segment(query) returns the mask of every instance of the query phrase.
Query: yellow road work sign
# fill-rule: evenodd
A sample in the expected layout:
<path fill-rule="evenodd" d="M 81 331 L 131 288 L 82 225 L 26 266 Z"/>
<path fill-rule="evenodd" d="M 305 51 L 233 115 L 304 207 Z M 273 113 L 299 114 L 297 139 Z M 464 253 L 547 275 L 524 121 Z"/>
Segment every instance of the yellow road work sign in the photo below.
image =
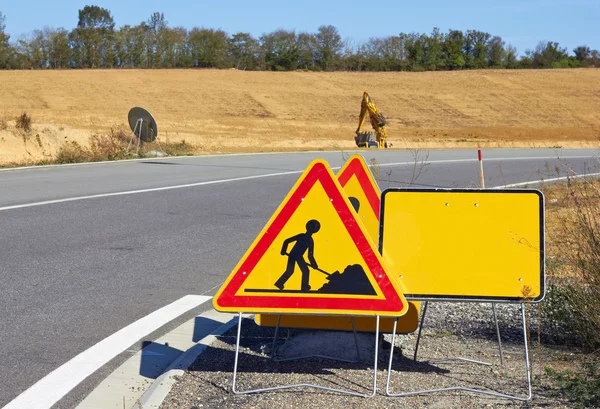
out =
<path fill-rule="evenodd" d="M 363 157 L 357 154 L 350 157 L 337 174 L 337 178 L 357 213 L 359 219 L 365 226 L 374 243 L 378 244 L 379 226 L 380 198 L 381 194 L 379 188 L 372 175 Z"/>
<path fill-rule="evenodd" d="M 238 312 L 304 313 L 343 315 L 400 316 L 407 312 L 408 306 L 394 277 L 390 275 L 364 227 L 357 218 L 351 204 L 325 161 L 315 160 L 310 164 L 213 299 L 213 305 L 217 311 Z"/>
<path fill-rule="evenodd" d="M 380 247 L 381 253 L 390 270 L 398 277 L 408 298 L 423 300 L 449 299 L 454 300 L 519 301 L 540 301 L 545 294 L 544 275 L 544 205 L 542 192 L 530 189 L 511 190 L 459 189 L 391 189 L 384 191 L 382 198 L 382 225 Z"/>
<path fill-rule="evenodd" d="M 350 201 L 360 220 L 364 225 L 375 245 L 378 241 L 380 202 L 380 190 L 372 174 L 363 157 L 357 154 L 350 157 L 337 174 L 337 178 Z M 281 315 L 280 326 L 290 328 L 304 328 L 353 331 L 351 316 L 327 316 L 295 315 Z M 415 331 L 418 326 L 418 315 L 420 306 L 419 302 L 412 301 L 406 314 L 399 318 L 397 326 L 397 333 L 409 333 Z M 367 317 L 356 317 L 354 327 L 358 331 L 375 331 L 376 327 L 375 319 Z M 256 314 L 255 320 L 258 325 L 276 327 L 279 316 L 273 315 Z M 392 333 L 394 319 L 380 319 L 380 331 Z"/>

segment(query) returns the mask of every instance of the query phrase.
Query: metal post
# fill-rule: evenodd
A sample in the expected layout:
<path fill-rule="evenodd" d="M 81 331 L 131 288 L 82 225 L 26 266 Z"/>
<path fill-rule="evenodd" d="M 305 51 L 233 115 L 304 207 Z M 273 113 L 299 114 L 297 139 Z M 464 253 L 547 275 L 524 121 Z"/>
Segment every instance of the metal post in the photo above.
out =
<path fill-rule="evenodd" d="M 139 121 L 136 121 L 136 124 L 133 130 L 133 135 L 130 139 L 130 141 L 128 145 L 127 152 L 128 153 L 132 142 L 134 137 L 137 137 L 136 132 L 137 128 L 138 130 Z"/>
<path fill-rule="evenodd" d="M 463 361 L 473 363 L 490 366 L 492 365 L 491 363 L 475 360 L 469 358 L 459 357 L 452 357 L 448 358 L 445 358 L 430 360 L 426 362 L 430 363 L 452 361 Z M 413 360 L 416 362 L 420 341 L 421 335 L 421 331 L 423 327 L 423 324 L 428 304 L 426 300 L 424 308 L 420 326 Z"/>
<path fill-rule="evenodd" d="M 143 118 L 139 118 L 138 120 L 139 126 L 138 130 L 139 136 L 138 134 L 137 144 L 136 155 L 138 155 L 141 142 L 141 134 L 143 127 Z"/>
<path fill-rule="evenodd" d="M 421 336 L 421 333 L 423 326 L 428 305 L 428 301 L 425 301 L 423 311 L 419 328 L 418 336 L 415 348 L 414 356 L 413 360 L 416 361 L 417 359 L 418 350 Z M 394 327 L 394 329 L 396 324 L 395 322 Z"/>
<path fill-rule="evenodd" d="M 497 316 L 496 305 L 494 302 L 492 305 L 493 310 L 493 314 L 495 322 L 497 335 L 499 350 L 501 365 L 504 366 L 504 358 L 502 344 L 499 326 L 498 320 Z"/>
<path fill-rule="evenodd" d="M 459 386 L 460 387 L 453 387 L 424 390 L 394 394 L 390 392 L 390 382 L 392 369 L 393 353 L 393 346 L 396 330 L 395 324 L 394 327 L 392 342 L 392 347 L 390 351 L 390 360 L 388 366 L 388 374 L 386 388 L 386 396 L 407 396 L 449 391 L 464 391 L 486 395 L 502 398 L 518 400 L 519 401 L 529 401 L 532 396 L 532 391 L 528 344 L 527 335 L 527 324 L 524 303 L 521 303 L 522 321 L 523 336 L 524 342 L 525 365 L 527 376 L 527 386 L 528 392 L 525 398 L 514 395 L 505 394 L 487 390 L 482 390 Z"/>
<path fill-rule="evenodd" d="M 286 385 L 274 387 L 256 389 L 244 391 L 239 391 L 236 389 L 239 347 L 241 335 L 241 331 L 242 313 L 239 313 L 238 329 L 237 334 L 233 376 L 232 387 L 232 391 L 236 394 L 240 395 L 288 389 L 303 387 L 306 387 L 349 395 L 363 397 L 372 397 L 376 395 L 377 377 L 378 351 L 379 326 L 380 320 L 378 315 L 376 318 L 375 347 L 373 373 L 373 388 L 370 394 L 364 394 L 352 391 L 331 388 L 318 385 L 308 384 L 300 384 Z"/>

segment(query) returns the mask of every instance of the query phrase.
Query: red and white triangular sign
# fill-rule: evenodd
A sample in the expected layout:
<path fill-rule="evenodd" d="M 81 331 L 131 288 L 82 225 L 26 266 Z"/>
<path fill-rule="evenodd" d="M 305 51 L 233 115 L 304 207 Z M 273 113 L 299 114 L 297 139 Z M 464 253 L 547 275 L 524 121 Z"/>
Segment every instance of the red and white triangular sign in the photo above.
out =
<path fill-rule="evenodd" d="M 349 200 L 328 165 L 323 160 L 315 160 L 310 164 L 213 299 L 214 308 L 219 311 L 232 312 L 306 313 L 339 315 L 400 316 L 407 312 L 408 305 L 395 279 L 389 272 L 363 225 L 358 219 Z"/>
<path fill-rule="evenodd" d="M 337 178 L 344 191 L 350 200 L 358 214 L 358 218 L 365 226 L 371 238 L 376 245 L 378 243 L 379 227 L 380 199 L 381 194 L 378 186 L 374 179 L 372 174 L 364 159 L 361 155 L 356 154 L 351 156 L 337 174 Z"/>

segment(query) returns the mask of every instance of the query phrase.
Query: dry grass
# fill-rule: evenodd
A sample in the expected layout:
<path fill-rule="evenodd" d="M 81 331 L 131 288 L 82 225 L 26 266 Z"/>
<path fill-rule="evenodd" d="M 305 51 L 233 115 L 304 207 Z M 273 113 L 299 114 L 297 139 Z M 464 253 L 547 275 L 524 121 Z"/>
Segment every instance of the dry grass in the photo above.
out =
<path fill-rule="evenodd" d="M 547 257 L 548 291 L 546 300 L 542 306 L 546 320 L 554 336 L 587 348 L 593 351 L 600 347 L 600 180 L 570 180 L 565 184 L 544 188 L 547 201 Z"/>
<path fill-rule="evenodd" d="M 395 148 L 418 147 L 424 148 L 471 147 L 592 146 L 600 134 L 600 69 L 580 69 L 575 70 L 511 71 L 494 70 L 454 72 L 394 73 L 363 73 L 251 72 L 231 70 L 159 70 L 1 71 L 0 76 L 3 92 L 0 98 L 0 111 L 16 117 L 25 109 L 41 127 L 53 125 L 69 132 L 69 139 L 84 145 L 92 132 L 107 132 L 111 127 L 124 124 L 129 108 L 142 105 L 153 113 L 159 123 L 159 136 L 168 132 L 171 141 L 184 139 L 204 152 L 257 151 L 352 148 L 362 92 L 367 90 L 388 119 L 390 139 Z M 0 161 L 10 160 L 0 155 Z"/>
<path fill-rule="evenodd" d="M 32 128 L 32 117 L 26 112 L 22 112 L 21 115 L 17 116 L 15 124 L 15 127 L 22 130 L 27 133 L 31 132 Z"/>
<path fill-rule="evenodd" d="M 600 205 L 600 181 L 592 179 L 585 181 L 574 179 L 566 183 L 553 185 L 542 188 L 546 202 L 546 248 L 550 275 L 561 277 L 576 277 L 578 273 L 577 255 L 580 250 L 581 241 L 585 241 L 581 234 L 575 234 L 574 228 L 578 226 L 581 222 L 579 213 L 582 209 L 593 210 Z"/>

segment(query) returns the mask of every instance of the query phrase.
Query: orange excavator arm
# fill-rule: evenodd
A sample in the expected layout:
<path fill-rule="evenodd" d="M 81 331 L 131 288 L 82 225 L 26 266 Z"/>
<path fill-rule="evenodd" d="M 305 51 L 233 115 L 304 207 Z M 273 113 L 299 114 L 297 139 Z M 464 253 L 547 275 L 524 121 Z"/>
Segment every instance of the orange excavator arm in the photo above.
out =
<path fill-rule="evenodd" d="M 356 131 L 357 137 L 361 133 L 367 114 L 369 115 L 371 124 L 376 133 L 377 142 L 379 147 L 387 147 L 387 133 L 385 128 L 386 124 L 386 121 L 383 115 L 373 102 L 367 92 L 364 92 L 361 104 L 361 108 L 358 127 Z"/>

